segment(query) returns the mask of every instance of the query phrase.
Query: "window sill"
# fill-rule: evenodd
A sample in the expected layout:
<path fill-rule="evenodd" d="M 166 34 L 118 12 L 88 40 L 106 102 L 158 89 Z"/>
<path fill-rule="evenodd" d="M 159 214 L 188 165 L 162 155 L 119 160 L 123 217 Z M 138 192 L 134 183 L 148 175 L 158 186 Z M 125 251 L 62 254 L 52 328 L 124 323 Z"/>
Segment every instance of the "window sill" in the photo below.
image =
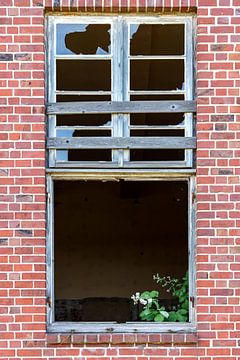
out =
<path fill-rule="evenodd" d="M 58 325 L 53 324 L 49 330 L 47 337 L 47 343 L 49 346 L 53 345 L 70 346 L 68 345 L 87 346 L 133 346 L 141 345 L 164 346 L 188 346 L 196 344 L 198 339 L 197 337 L 196 328 L 195 328 L 189 324 L 182 325 L 179 331 L 180 326 L 173 328 L 163 331 L 162 326 L 158 327 L 158 333 L 154 328 L 155 332 L 151 331 L 151 325 L 147 327 L 149 330 L 142 331 L 138 330 L 138 333 L 100 333 L 100 331 L 96 334 L 96 323 L 95 326 L 95 333 L 81 333 L 76 330 L 68 331 L 60 330 Z"/>

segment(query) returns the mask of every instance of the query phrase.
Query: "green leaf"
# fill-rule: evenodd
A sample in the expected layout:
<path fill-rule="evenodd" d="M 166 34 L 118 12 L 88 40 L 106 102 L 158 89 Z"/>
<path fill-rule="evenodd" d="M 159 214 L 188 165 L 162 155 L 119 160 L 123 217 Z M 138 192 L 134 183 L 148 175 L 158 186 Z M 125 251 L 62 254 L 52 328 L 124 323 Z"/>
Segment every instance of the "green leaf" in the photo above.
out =
<path fill-rule="evenodd" d="M 147 315 L 145 315 L 141 313 L 140 312 L 140 316 L 141 320 L 146 321 L 152 321 L 154 318 L 154 314 L 151 313 Z"/>
<path fill-rule="evenodd" d="M 145 309 L 140 313 L 145 316 L 146 316 L 150 314 L 151 312 L 152 311 L 148 308 Z"/>
<path fill-rule="evenodd" d="M 188 312 L 189 308 L 189 301 L 187 300 L 185 300 L 181 306 L 182 308 L 187 310 Z"/>
<path fill-rule="evenodd" d="M 176 312 L 177 320 L 177 321 L 181 322 L 185 322 L 187 318 L 185 317 L 187 316 L 185 316 L 178 312 L 177 314 Z"/>
<path fill-rule="evenodd" d="M 141 299 L 142 298 L 147 299 L 151 298 L 150 293 L 149 291 L 146 291 L 140 294 Z"/>
<path fill-rule="evenodd" d="M 155 305 L 157 310 L 161 310 L 159 307 L 159 305 L 158 300 L 154 300 L 153 298 L 152 304 L 154 304 Z"/>
<path fill-rule="evenodd" d="M 160 311 L 160 313 L 164 318 L 168 318 L 169 317 L 169 313 L 165 311 Z"/>
<path fill-rule="evenodd" d="M 149 295 L 150 295 L 151 298 L 157 298 L 159 296 L 159 292 L 154 290 L 152 291 L 151 291 Z"/>
<path fill-rule="evenodd" d="M 140 318 L 143 320 L 150 321 L 152 321 L 157 314 L 158 312 L 155 310 L 147 308 L 148 309 L 144 309 L 140 314 Z"/>
<path fill-rule="evenodd" d="M 179 309 L 178 312 L 179 313 L 182 315 L 186 315 L 187 314 L 187 310 L 185 309 Z"/>
<path fill-rule="evenodd" d="M 176 322 L 177 320 L 177 316 L 175 312 L 173 311 L 169 313 L 169 317 L 168 317 L 167 321 L 172 322 Z"/>
<path fill-rule="evenodd" d="M 160 322 L 164 321 L 164 316 L 160 314 L 158 314 L 154 317 L 154 321 L 156 322 Z"/>

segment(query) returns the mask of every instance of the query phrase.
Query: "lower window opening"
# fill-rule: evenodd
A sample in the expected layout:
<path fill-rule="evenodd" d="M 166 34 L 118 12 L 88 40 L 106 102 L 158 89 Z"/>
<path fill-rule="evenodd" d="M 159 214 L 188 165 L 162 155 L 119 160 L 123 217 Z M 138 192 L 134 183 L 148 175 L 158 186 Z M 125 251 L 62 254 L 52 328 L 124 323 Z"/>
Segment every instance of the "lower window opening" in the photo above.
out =
<path fill-rule="evenodd" d="M 141 302 L 135 305 L 131 298 L 133 294 L 155 290 L 159 291 L 158 302 L 168 313 L 178 307 L 177 298 L 153 280 L 153 275 L 176 278 L 181 280 L 188 268 L 188 181 L 121 181 L 117 182 L 87 181 L 73 181 L 59 180 L 54 182 L 54 254 L 55 260 L 54 271 L 55 321 L 86 322 L 105 322 L 110 321 L 120 323 L 142 321 L 155 321 L 151 318 L 146 319 L 141 316 L 144 306 Z M 187 321 L 183 316 L 182 321 Z"/>

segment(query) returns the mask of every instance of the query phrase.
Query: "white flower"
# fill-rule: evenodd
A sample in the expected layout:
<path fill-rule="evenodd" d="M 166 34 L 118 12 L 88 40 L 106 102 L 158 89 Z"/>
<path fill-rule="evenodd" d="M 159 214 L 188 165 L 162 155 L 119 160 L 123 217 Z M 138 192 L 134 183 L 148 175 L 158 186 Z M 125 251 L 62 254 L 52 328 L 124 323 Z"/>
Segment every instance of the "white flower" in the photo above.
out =
<path fill-rule="evenodd" d="M 140 298 L 140 303 L 143 305 L 147 305 L 148 303 L 148 301 L 144 299 Z"/>
<path fill-rule="evenodd" d="M 138 304 L 138 303 L 140 299 L 140 294 L 138 291 L 136 294 L 131 296 L 132 301 L 133 299 L 134 305 Z"/>

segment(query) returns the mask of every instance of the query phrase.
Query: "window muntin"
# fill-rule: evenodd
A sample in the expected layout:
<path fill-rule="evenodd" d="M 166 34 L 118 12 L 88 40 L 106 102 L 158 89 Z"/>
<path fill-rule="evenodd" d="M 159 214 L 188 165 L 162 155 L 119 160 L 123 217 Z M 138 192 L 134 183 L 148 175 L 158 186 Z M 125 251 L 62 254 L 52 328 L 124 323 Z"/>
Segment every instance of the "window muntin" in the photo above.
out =
<path fill-rule="evenodd" d="M 91 113 L 91 108 L 84 109 L 84 103 L 88 101 L 98 107 L 98 114 L 105 115 L 111 113 L 111 120 L 109 124 L 112 138 L 116 138 L 117 145 L 112 148 L 112 143 L 102 132 L 103 142 L 107 151 L 111 153 L 110 159 L 102 158 L 94 159 L 90 162 L 77 160 L 69 162 L 67 158 L 59 160 L 58 153 L 72 151 L 72 147 L 82 149 L 85 145 L 75 132 L 74 139 L 74 144 L 65 137 L 58 138 L 59 131 L 55 114 L 49 116 L 49 167 L 105 167 L 137 168 L 141 167 L 176 168 L 193 167 L 192 147 L 194 148 L 192 107 L 185 106 L 185 101 L 189 102 L 193 101 L 192 76 L 192 21 L 190 17 L 169 18 L 165 17 L 160 18 L 104 17 L 70 17 L 51 17 L 50 24 L 52 40 L 55 44 L 49 51 L 51 70 L 49 74 L 49 83 L 53 85 L 49 89 L 49 102 L 58 107 L 58 101 L 65 101 L 70 104 L 63 104 L 59 114 L 67 115 L 72 102 L 82 103 L 83 109 L 75 107 L 74 114 L 78 112 L 82 114 Z M 131 139 L 134 129 L 130 119 L 133 115 L 144 114 L 147 118 L 172 115 L 173 121 L 167 121 L 166 127 L 173 128 L 179 116 L 184 117 L 181 125 L 183 131 L 178 133 L 183 139 L 181 145 L 169 131 L 167 135 L 156 136 L 157 152 L 170 154 L 164 158 L 154 161 L 147 157 L 133 161 L 131 154 L 135 149 L 135 143 Z M 84 50 L 80 51 L 66 49 L 66 40 L 69 34 L 82 37 Z M 145 132 L 141 153 L 152 152 L 148 139 L 149 132 Z M 90 131 L 95 130 L 86 124 L 86 130 L 89 130 L 89 141 L 92 145 L 92 149 L 100 150 L 94 136 Z M 166 98 L 167 105 L 171 103 L 170 107 L 165 110 L 153 110 L 154 106 L 159 106 L 161 96 Z M 123 112 L 125 102 L 139 101 L 134 108 Z M 106 101 L 107 97 L 113 102 L 122 103 L 122 108 L 117 105 L 111 105 L 113 110 L 109 112 Z M 91 29 L 99 29 L 99 47 L 96 43 L 90 44 L 95 41 Z M 86 49 L 85 38 L 89 39 L 89 47 L 94 47 L 95 51 Z M 180 158 L 171 159 L 174 152 L 183 154 Z M 162 151 L 162 143 L 159 138 L 165 139 L 164 149 L 168 145 L 168 150 Z M 177 101 L 182 101 L 183 107 L 176 111 Z M 121 145 L 121 138 L 129 139 L 126 146 L 126 141 Z M 148 107 L 149 113 L 144 109 L 146 104 L 153 105 Z M 169 33 L 169 41 L 163 41 Z M 76 49 L 76 39 L 74 38 L 74 46 Z M 183 140 L 189 138 L 188 144 Z M 105 107 L 100 106 L 102 101 Z M 114 110 L 117 106 L 120 111 Z"/>

